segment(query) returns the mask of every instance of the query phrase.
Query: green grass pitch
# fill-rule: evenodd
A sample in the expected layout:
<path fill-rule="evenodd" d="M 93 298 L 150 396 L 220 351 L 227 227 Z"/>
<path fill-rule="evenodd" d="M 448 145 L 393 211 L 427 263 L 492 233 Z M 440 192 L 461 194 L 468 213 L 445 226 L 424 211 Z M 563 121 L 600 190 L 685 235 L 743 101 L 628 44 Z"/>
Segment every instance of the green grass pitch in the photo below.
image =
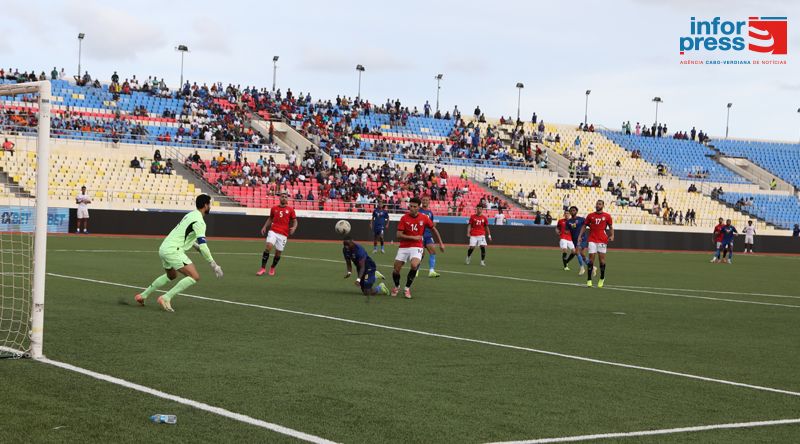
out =
<path fill-rule="evenodd" d="M 800 418 L 800 397 L 456 339 L 471 339 L 800 392 L 800 298 L 795 274 L 799 257 L 737 256 L 733 265 L 708 264 L 709 254 L 609 251 L 606 288 L 583 288 L 584 278 L 560 268 L 560 252 L 545 249 L 489 248 L 486 267 L 464 264 L 465 247 L 453 246 L 438 256 L 439 279 L 427 279 L 427 259 L 413 287 L 414 299 L 362 296 L 351 280 L 345 280 L 340 244 L 290 242 L 275 277 L 257 277 L 262 242 L 211 240 L 209 244 L 226 277 L 218 281 L 198 254 L 192 253 L 203 279 L 185 293 L 256 306 L 236 305 L 181 296 L 173 299 L 174 314 L 162 313 L 152 297 L 144 309 L 133 304 L 134 288 L 74 279 L 84 278 L 145 288 L 159 273 L 158 239 L 83 237 L 74 236 L 49 239 L 45 335 L 45 355 L 53 359 L 339 442 L 477 443 L 792 418 Z M 30 360 L 0 360 L 0 442 L 296 442 L 294 438 Z M 799 442 L 800 424 L 633 438 L 620 442 Z M 157 413 L 178 414 L 177 426 L 150 424 L 147 416 Z M 386 255 L 373 255 L 386 277 L 397 246 L 388 246 Z M 388 326 L 455 337 L 446 338 L 379 327 Z M 354 324 L 309 313 L 378 325 Z M 296 313 L 257 307 L 288 309 Z"/>

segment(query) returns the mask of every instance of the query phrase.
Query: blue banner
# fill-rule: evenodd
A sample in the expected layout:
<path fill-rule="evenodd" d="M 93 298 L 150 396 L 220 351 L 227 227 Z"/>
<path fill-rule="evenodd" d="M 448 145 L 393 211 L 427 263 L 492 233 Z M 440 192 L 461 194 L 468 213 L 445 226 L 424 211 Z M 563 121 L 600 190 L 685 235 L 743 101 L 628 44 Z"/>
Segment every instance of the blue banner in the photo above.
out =
<path fill-rule="evenodd" d="M 0 232 L 33 232 L 35 227 L 35 207 L 21 206 L 0 206 Z M 48 208 L 48 233 L 68 233 L 69 214 L 69 210 L 65 208 Z"/>

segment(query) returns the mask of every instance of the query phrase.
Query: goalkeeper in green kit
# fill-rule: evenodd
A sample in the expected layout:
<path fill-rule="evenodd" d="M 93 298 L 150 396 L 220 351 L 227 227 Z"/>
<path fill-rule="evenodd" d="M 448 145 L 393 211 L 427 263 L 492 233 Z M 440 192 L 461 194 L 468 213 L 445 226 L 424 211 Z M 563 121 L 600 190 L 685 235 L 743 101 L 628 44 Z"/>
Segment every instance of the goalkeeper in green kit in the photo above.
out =
<path fill-rule="evenodd" d="M 135 296 L 136 302 L 143 305 L 152 292 L 164 286 L 178 277 L 178 271 L 185 276 L 176 285 L 162 296 L 158 297 L 158 303 L 166 312 L 174 312 L 170 302 L 175 295 L 185 290 L 199 281 L 200 277 L 194 265 L 185 253 L 191 248 L 196 249 L 209 263 L 217 278 L 223 278 L 223 270 L 214 260 L 206 242 L 206 225 L 203 217 L 210 212 L 211 197 L 202 193 L 196 199 L 196 210 L 186 214 L 177 226 L 166 236 L 159 249 L 159 255 L 166 273 L 156 278 L 146 290 Z"/>

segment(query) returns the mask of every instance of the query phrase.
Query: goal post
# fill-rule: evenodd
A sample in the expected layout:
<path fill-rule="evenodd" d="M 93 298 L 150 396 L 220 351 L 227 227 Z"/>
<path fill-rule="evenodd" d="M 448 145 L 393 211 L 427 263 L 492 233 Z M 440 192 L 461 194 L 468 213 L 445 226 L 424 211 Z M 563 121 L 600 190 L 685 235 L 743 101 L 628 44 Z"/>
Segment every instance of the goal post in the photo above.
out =
<path fill-rule="evenodd" d="M 51 84 L 48 80 L 17 84 L 0 84 L 0 100 L 5 96 L 38 95 L 38 117 L 35 156 L 36 173 L 34 190 L 26 190 L 27 196 L 22 196 L 20 187 L 16 189 L 16 197 L 6 198 L 4 204 L 12 203 L 16 198 L 18 207 L 15 212 L 12 205 L 7 205 L 4 217 L 0 222 L 5 233 L 0 241 L 2 272 L 2 293 L 0 297 L 0 356 L 29 356 L 36 359 L 43 358 L 44 308 L 45 298 L 46 254 L 48 227 L 48 203 L 51 100 Z M 29 207 L 33 206 L 33 225 L 26 221 L 21 210 L 23 206 Z M 0 135 L 7 135 L 7 129 L 0 127 Z M 11 258 L 10 264 L 5 260 L 6 256 Z M 12 155 L 3 151 L 2 156 Z M 24 168 L 32 168 L 32 164 Z"/>

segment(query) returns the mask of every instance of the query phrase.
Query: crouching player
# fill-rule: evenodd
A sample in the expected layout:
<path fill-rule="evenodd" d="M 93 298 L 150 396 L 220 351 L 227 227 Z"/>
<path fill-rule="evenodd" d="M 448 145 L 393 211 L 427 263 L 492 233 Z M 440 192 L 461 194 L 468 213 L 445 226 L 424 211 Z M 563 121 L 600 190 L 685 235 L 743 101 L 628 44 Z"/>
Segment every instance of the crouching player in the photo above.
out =
<path fill-rule="evenodd" d="M 365 249 L 353 241 L 352 237 L 346 236 L 343 241 L 343 254 L 347 269 L 345 279 L 349 278 L 352 274 L 352 265 L 355 264 L 357 273 L 355 284 L 361 288 L 363 294 L 368 296 L 375 295 L 379 293 L 389 295 L 389 290 L 383 282 L 373 289 L 376 279 L 384 279 L 383 275 L 377 271 L 377 266 L 373 259 L 369 257 Z"/>

